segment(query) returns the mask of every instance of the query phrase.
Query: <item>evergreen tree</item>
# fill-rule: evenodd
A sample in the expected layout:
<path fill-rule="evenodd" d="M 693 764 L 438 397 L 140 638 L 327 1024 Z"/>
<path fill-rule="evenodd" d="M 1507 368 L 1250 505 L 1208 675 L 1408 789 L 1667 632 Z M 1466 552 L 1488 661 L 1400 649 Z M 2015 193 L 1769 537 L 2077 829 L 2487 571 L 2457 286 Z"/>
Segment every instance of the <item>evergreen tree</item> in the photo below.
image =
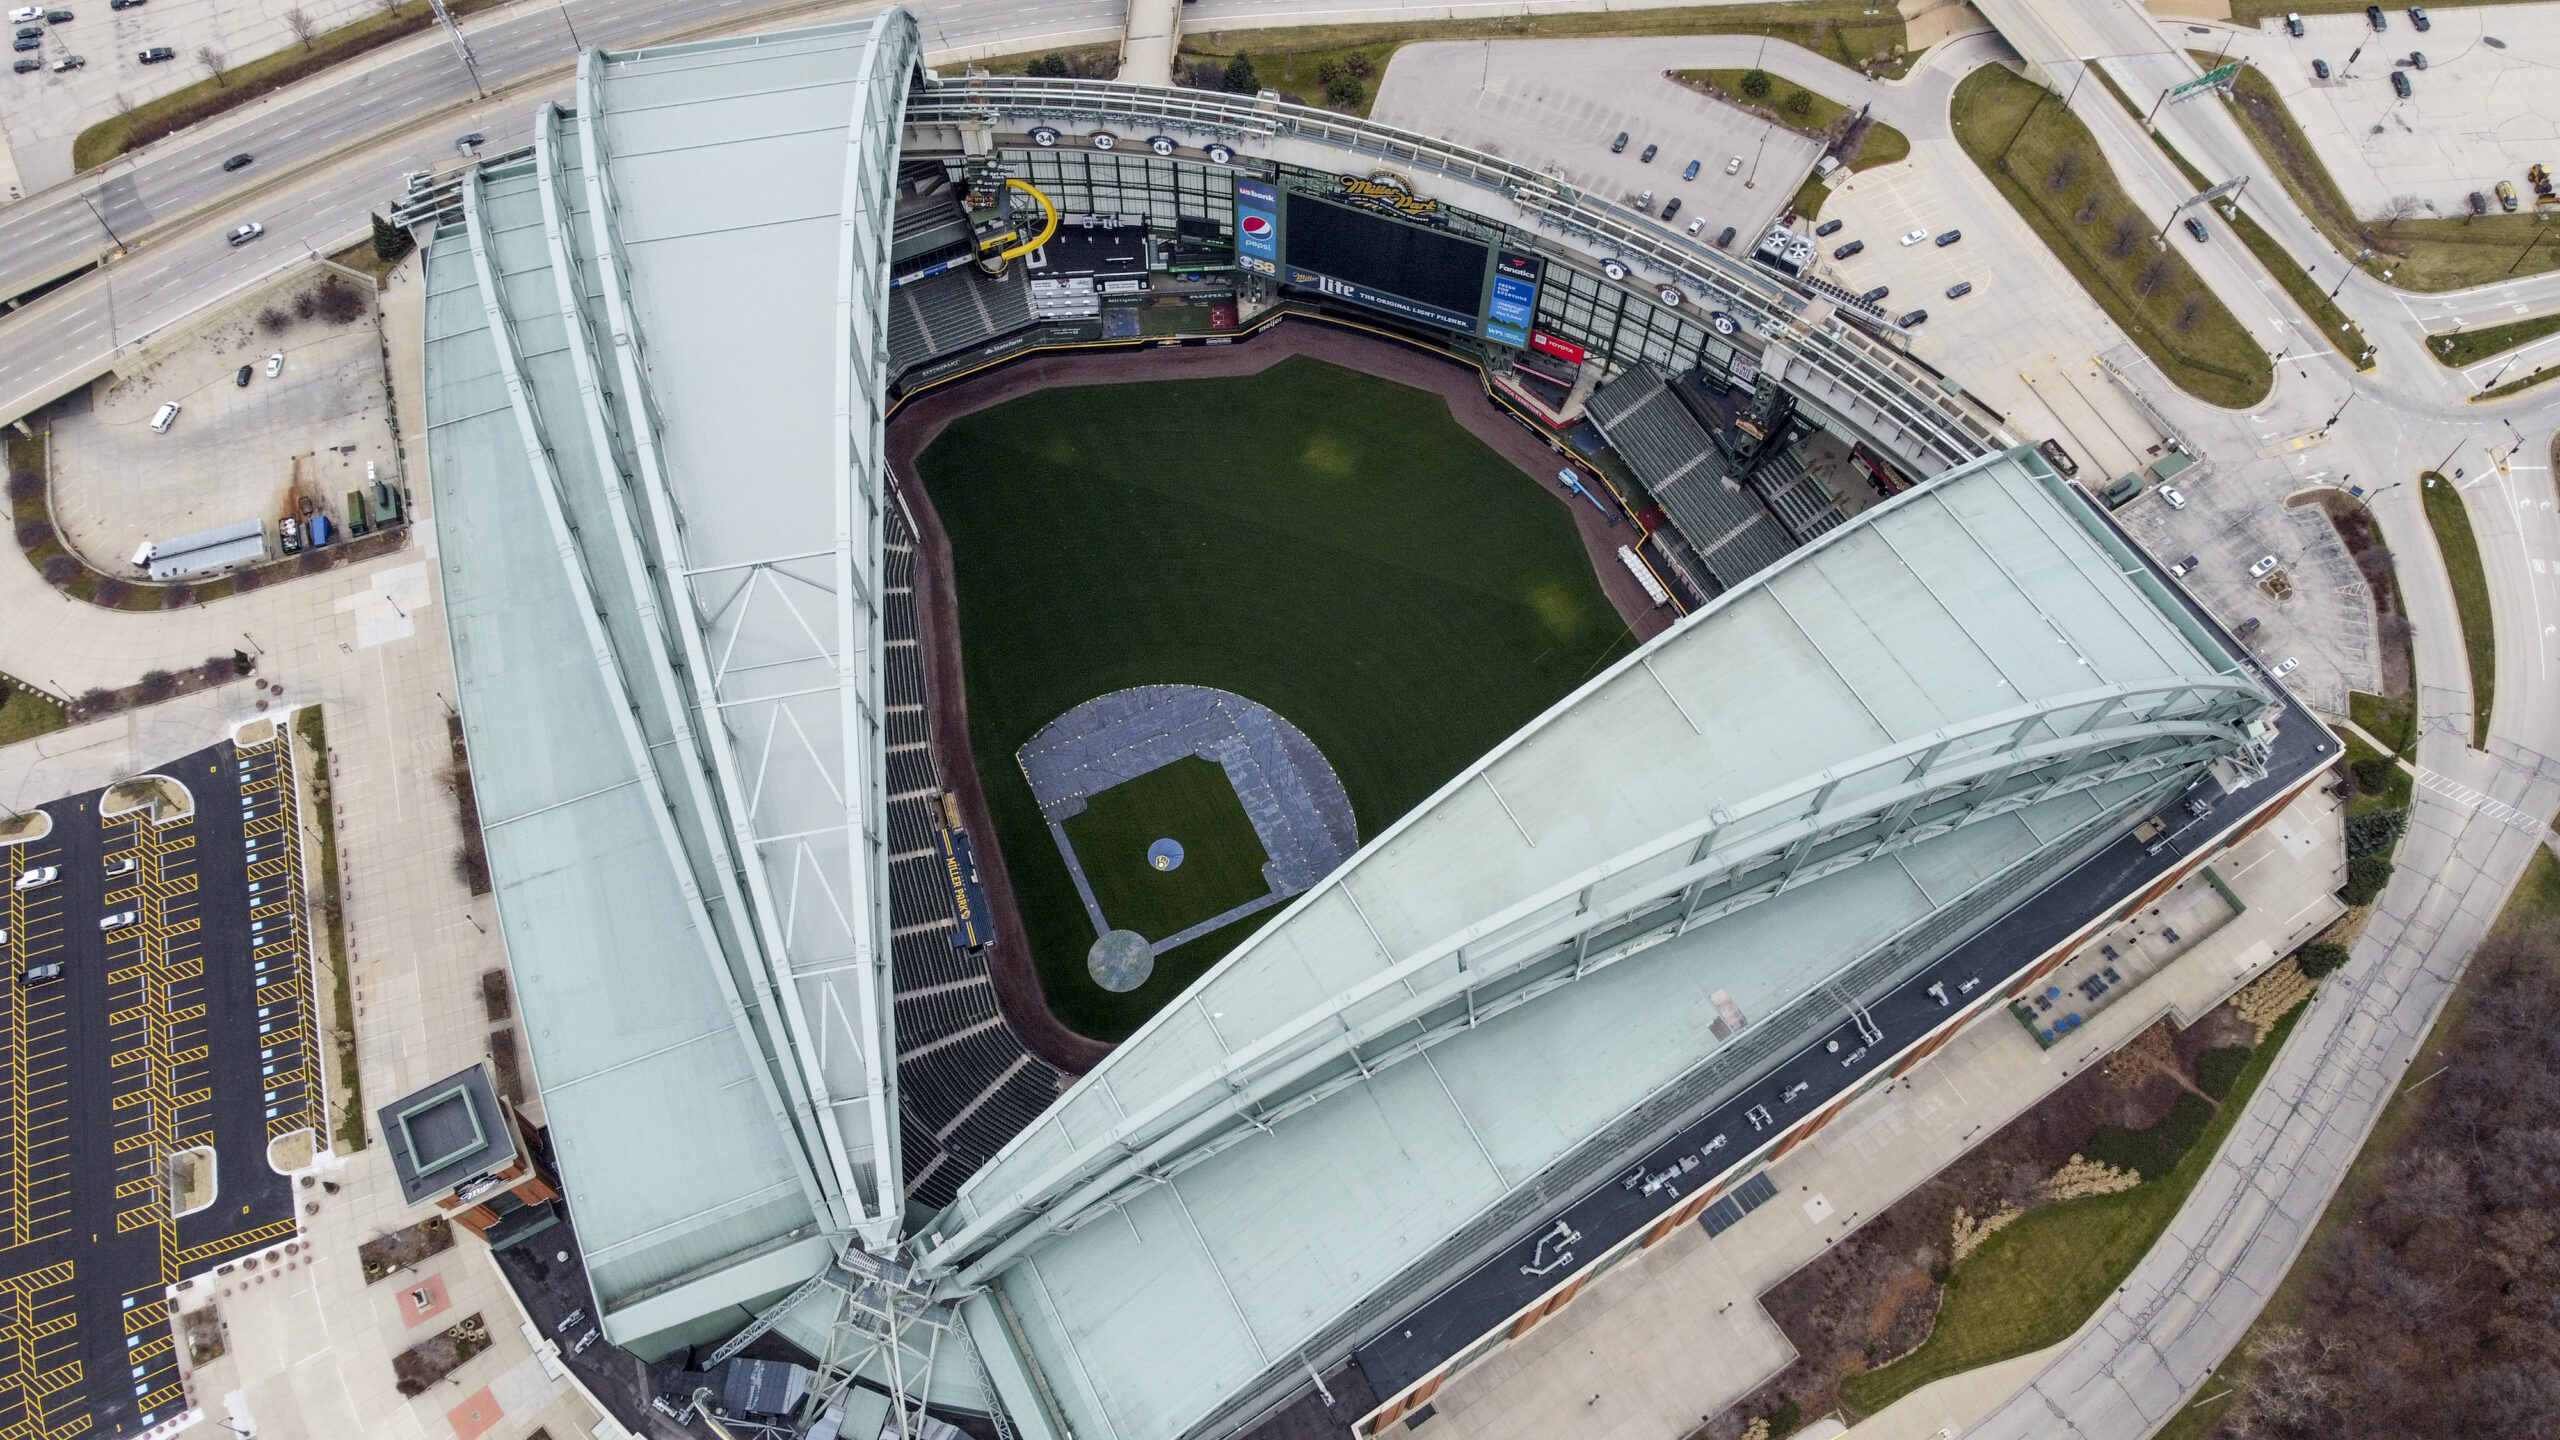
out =
<path fill-rule="evenodd" d="M 387 263 L 401 260 L 414 248 L 415 242 L 409 231 L 393 224 L 380 214 L 371 214 L 373 248 L 377 258 Z"/>

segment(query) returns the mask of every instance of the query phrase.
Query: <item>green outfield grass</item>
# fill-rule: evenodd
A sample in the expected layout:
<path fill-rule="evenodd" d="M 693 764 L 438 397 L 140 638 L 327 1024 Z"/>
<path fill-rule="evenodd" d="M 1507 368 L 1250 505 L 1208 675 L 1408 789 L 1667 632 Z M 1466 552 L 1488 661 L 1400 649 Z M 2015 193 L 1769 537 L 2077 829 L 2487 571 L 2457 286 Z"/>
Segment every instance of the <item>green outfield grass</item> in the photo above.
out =
<path fill-rule="evenodd" d="M 1052 1008 L 1070 1026 L 1101 1039 L 1121 1038 L 1256 927 L 1241 923 L 1161 958 L 1148 986 L 1115 997 L 1084 974 L 1092 930 L 1014 756 L 1038 728 L 1099 693 L 1152 682 L 1219 686 L 1272 707 L 1313 739 L 1342 780 L 1367 839 L 1631 646 L 1563 506 L 1456 424 L 1440 397 L 1297 357 L 1253 377 L 1046 390 L 955 422 L 920 459 L 918 469 L 950 535 L 956 568 L 971 737 L 1000 843 Z"/>
<path fill-rule="evenodd" d="M 1089 797 L 1084 811 L 1066 820 L 1064 827 L 1107 921 L 1116 928 L 1130 929 L 1156 942 L 1266 894 L 1269 887 L 1260 870 L 1268 856 L 1222 766 L 1197 756 L 1181 759 Z M 1156 871 L 1147 860 L 1147 848 L 1159 838 L 1171 838 L 1184 847 L 1184 862 L 1172 871 Z M 1215 942 L 1217 931 L 1189 943 L 1191 947 Z"/>

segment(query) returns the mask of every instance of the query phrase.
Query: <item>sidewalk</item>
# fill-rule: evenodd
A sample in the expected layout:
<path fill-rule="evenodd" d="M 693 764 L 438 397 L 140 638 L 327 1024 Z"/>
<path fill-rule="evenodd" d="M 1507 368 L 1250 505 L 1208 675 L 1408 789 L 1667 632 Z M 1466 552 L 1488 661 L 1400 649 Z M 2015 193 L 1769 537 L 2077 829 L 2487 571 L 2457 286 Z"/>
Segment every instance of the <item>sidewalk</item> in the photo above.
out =
<path fill-rule="evenodd" d="M 1857 1101 L 1825 1130 L 1767 1170 L 1779 1195 L 1711 1241 L 1700 1226 L 1685 1226 L 1630 1263 L 1594 1280 L 1568 1309 L 1443 1387 L 1423 1440 L 1543 1440 L 1568 1428 L 1585 1440 L 1660 1440 L 1684 1434 L 1754 1391 L 1795 1353 L 1756 1298 L 2075 1075 L 2164 1017 L 2189 1024 L 2341 913 L 2333 894 L 2344 867 L 2342 810 L 2316 788 L 2210 864 L 2247 910 L 2089 1021 L 2070 1041 L 2045 1051 L 2004 1010 L 1991 1011 L 1902 1079 Z M 1987 1413 L 2042 1369 L 2030 1357 L 1935 1385 L 1879 1416 L 1878 1437 L 1927 1436 L 1938 1425 Z M 1942 1412 L 1921 1426 L 1898 1413 L 1906 1409 Z"/>

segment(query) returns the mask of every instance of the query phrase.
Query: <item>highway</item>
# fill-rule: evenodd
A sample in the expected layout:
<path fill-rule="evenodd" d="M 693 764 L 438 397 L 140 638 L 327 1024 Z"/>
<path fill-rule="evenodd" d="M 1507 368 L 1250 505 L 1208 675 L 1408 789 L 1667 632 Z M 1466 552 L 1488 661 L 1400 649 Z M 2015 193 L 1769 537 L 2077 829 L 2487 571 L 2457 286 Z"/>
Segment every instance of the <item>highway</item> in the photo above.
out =
<path fill-rule="evenodd" d="M 266 101 L 108 168 L 103 178 L 43 192 L 0 213 L 0 293 L 15 292 L 98 257 L 109 225 L 132 248 L 111 265 L 0 319 L 0 420 L 19 416 L 108 367 L 116 356 L 231 295 L 363 235 L 369 212 L 388 208 L 406 171 L 455 162 L 457 137 L 478 131 L 492 152 L 529 143 L 532 111 L 543 98 L 567 99 L 573 56 L 558 6 L 519 5 L 471 28 L 474 56 L 494 98 L 475 100 L 468 75 L 445 43 L 411 43 L 390 58 Z M 1118 34 L 1122 0 L 924 0 L 916 5 L 933 60 L 1110 40 Z M 592 0 L 570 9 L 587 44 L 630 45 L 667 35 L 758 24 L 809 23 L 874 12 L 878 6 L 775 7 L 738 0 Z M 250 218 L 266 226 L 263 237 L 233 249 L 222 232 Z M 259 156 L 255 166 L 227 175 L 220 158 L 243 150 Z"/>
<path fill-rule="evenodd" d="M 476 128 L 497 137 L 465 107 L 477 98 L 472 77 L 442 34 L 429 32 L 119 160 L 78 181 L 43 191 L 0 212 L 0 295 L 14 295 L 211 204 L 247 215 L 308 180 L 310 168 L 396 130 L 403 138 L 395 147 L 366 151 L 371 201 L 355 209 L 380 208 L 407 170 L 456 161 L 458 137 Z M 545 93 L 563 95 L 578 46 L 630 47 L 644 41 L 747 26 L 807 23 L 873 13 L 878 5 L 818 5 L 751 0 L 548 0 L 517 4 L 475 19 L 465 27 L 481 84 L 507 101 L 497 108 L 520 115 Z M 916 0 L 930 57 L 940 59 L 1117 40 L 1126 0 Z M 257 158 L 245 171 L 225 173 L 221 161 L 244 151 Z"/>

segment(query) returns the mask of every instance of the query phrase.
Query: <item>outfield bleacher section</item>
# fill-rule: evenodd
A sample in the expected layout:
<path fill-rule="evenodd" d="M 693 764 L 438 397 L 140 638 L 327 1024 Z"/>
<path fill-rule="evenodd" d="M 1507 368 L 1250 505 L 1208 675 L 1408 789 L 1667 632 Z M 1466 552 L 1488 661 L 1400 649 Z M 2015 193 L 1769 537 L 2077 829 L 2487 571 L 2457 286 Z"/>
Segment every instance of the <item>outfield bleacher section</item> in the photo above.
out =
<path fill-rule="evenodd" d="M 1655 370 L 1640 364 L 1592 393 L 1586 410 L 1610 444 L 1629 465 L 1721 590 L 1730 588 L 1794 550 L 1797 541 L 1771 515 L 1758 496 L 1730 479 L 1723 452 Z"/>
<path fill-rule="evenodd" d="M 987 279 L 971 265 L 963 265 L 891 290 L 889 340 L 893 374 L 900 374 L 928 360 L 964 351 L 1031 325 L 1035 321 L 1025 272 L 1017 265 L 1000 279 Z"/>
<path fill-rule="evenodd" d="M 934 762 L 913 603 L 913 530 L 901 504 L 891 505 L 886 547 L 884 700 L 888 775 L 889 895 L 902 1152 L 910 1200 L 933 1210 L 949 1204 L 960 1185 L 1055 1098 L 1063 1086 L 1062 1072 L 1030 1053 L 1000 1011 L 986 959 L 954 946 L 955 913 L 938 839 L 940 782 Z"/>
<path fill-rule="evenodd" d="M 1788 447 L 1768 456 L 1755 470 L 1747 483 L 1797 544 L 1805 543 L 1846 522 L 1847 516 L 1826 488 L 1810 473 L 1799 453 Z"/>

